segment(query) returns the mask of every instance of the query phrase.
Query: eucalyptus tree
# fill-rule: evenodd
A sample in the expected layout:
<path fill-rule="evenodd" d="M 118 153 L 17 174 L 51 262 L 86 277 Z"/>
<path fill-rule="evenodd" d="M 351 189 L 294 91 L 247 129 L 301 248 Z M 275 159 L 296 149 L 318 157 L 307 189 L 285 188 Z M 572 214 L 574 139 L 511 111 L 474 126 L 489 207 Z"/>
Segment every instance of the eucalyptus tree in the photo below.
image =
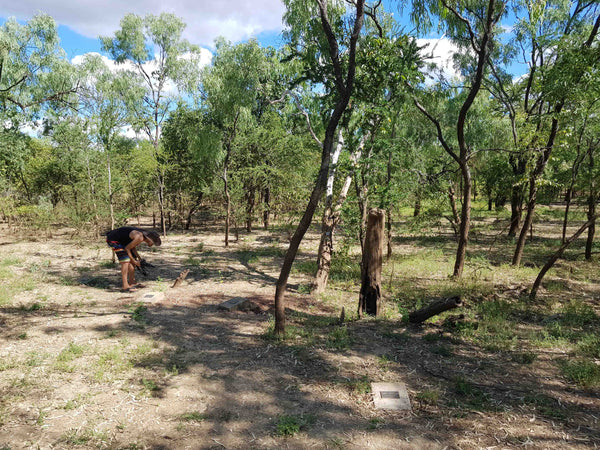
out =
<path fill-rule="evenodd" d="M 113 73 L 98 54 L 87 54 L 79 67 L 81 74 L 81 86 L 79 92 L 80 103 L 79 114 L 87 118 L 88 131 L 104 155 L 106 163 L 107 189 L 107 198 L 110 214 L 110 228 L 115 229 L 115 221 L 113 175 L 111 159 L 114 149 L 115 142 L 124 131 L 129 122 L 130 108 L 143 97 L 143 87 L 133 81 L 126 71 L 118 70 Z"/>
<path fill-rule="evenodd" d="M 9 18 L 0 28 L 0 128 L 2 152 L 0 159 L 0 171 L 11 176 L 6 180 L 19 181 L 25 192 L 26 199 L 31 202 L 37 201 L 33 196 L 31 183 L 24 174 L 26 163 L 32 155 L 30 140 L 20 132 L 23 127 L 36 127 L 34 121 L 43 117 L 44 111 L 50 108 L 59 109 L 72 106 L 73 95 L 77 88 L 76 78 L 63 50 L 60 45 L 56 22 L 48 15 L 38 14 L 22 25 L 13 18 Z M 20 195 L 6 203 L 16 204 Z M 10 195 L 8 190 L 4 195 Z"/>
<path fill-rule="evenodd" d="M 56 22 L 48 15 L 38 14 L 25 24 L 20 24 L 13 18 L 8 19 L 0 28 L 0 110 L 4 127 L 24 125 L 30 120 L 39 117 L 45 108 L 51 107 L 72 106 L 73 95 L 78 87 L 72 68 L 60 43 Z"/>
<path fill-rule="evenodd" d="M 267 104 L 269 96 L 267 87 L 270 82 L 270 71 L 274 70 L 274 62 L 270 55 L 270 51 L 261 48 L 255 39 L 235 46 L 222 39 L 217 39 L 216 50 L 211 66 L 205 68 L 201 77 L 203 104 L 209 121 L 221 134 L 224 155 L 222 163 L 222 176 L 226 206 L 225 245 L 228 246 L 231 215 L 231 198 L 229 173 L 238 135 L 242 129 L 250 129 L 256 125 L 262 113 L 261 105 Z"/>
<path fill-rule="evenodd" d="M 488 0 L 469 2 L 458 2 L 442 0 L 441 2 L 422 3 L 418 2 L 414 3 L 414 13 L 423 15 L 427 11 L 436 15 L 444 26 L 447 34 L 459 47 L 462 67 L 465 80 L 464 86 L 460 92 L 460 109 L 455 120 L 455 134 L 450 135 L 443 130 L 439 120 L 424 107 L 415 96 L 414 104 L 435 127 L 440 144 L 456 163 L 460 171 L 462 184 L 462 205 L 460 217 L 459 239 L 453 273 L 453 277 L 460 277 L 463 271 L 469 235 L 470 225 L 472 185 L 472 176 L 470 162 L 475 147 L 473 142 L 468 142 L 465 134 L 469 111 L 481 89 L 492 51 L 497 44 L 497 28 L 500 21 L 507 12 L 505 0 Z M 454 139 L 456 144 L 451 143 Z"/>
<path fill-rule="evenodd" d="M 181 37 L 186 24 L 173 14 L 162 13 L 158 16 L 150 14 L 143 17 L 133 14 L 127 14 L 120 22 L 121 28 L 111 37 L 101 37 L 102 48 L 110 54 L 118 64 L 128 63 L 131 76 L 137 78 L 135 82 L 144 86 L 143 101 L 131 105 L 131 124 L 136 131 L 141 131 L 152 144 L 154 151 L 154 158 L 158 162 L 160 158 L 160 137 L 162 124 L 178 101 L 182 100 L 180 93 L 194 85 L 194 76 L 199 73 L 200 49 Z M 156 177 L 162 232 L 166 234 L 164 185 L 165 168 L 157 163 Z"/>
<path fill-rule="evenodd" d="M 516 1 L 513 5 L 517 16 L 514 32 L 513 50 L 508 49 L 506 53 L 498 52 L 496 64 L 492 65 L 488 86 L 492 94 L 502 103 L 511 122 L 513 158 L 511 162 L 516 180 L 513 192 L 511 226 L 510 235 L 517 232 L 523 198 L 519 190 L 520 186 L 527 186 L 526 215 L 521 227 L 512 261 L 513 265 L 520 265 L 527 234 L 532 222 L 540 186 L 539 182 L 551 157 L 559 132 L 559 126 L 565 118 L 565 104 L 583 88 L 598 66 L 600 59 L 596 41 L 600 24 L 600 6 L 597 2 L 571 1 L 525 2 Z M 506 61 L 506 56 L 511 52 L 520 52 L 528 67 L 527 73 L 515 81 L 503 65 Z"/>
<path fill-rule="evenodd" d="M 335 143 L 338 126 L 350 100 L 354 87 L 356 72 L 356 60 L 357 44 L 365 17 L 365 0 L 359 0 L 346 3 L 317 0 L 309 2 L 294 0 L 285 0 L 287 10 L 283 18 L 288 26 L 286 37 L 291 49 L 301 58 L 309 60 L 305 66 L 309 71 L 319 63 L 325 66 L 332 75 L 324 83 L 327 95 L 334 98 L 325 114 L 327 124 L 323 141 L 319 173 L 305 211 L 291 239 L 276 286 L 275 301 L 275 332 L 282 335 L 285 331 L 285 310 L 284 299 L 288 278 L 300 244 L 311 222 L 318 203 L 325 189 L 330 160 Z M 345 25 L 347 32 L 340 33 L 340 27 Z"/>
<path fill-rule="evenodd" d="M 166 179 L 167 192 L 171 192 L 177 199 L 181 215 L 185 217 L 185 229 L 190 229 L 193 215 L 201 205 L 206 191 L 218 176 L 218 171 L 223 159 L 222 142 L 218 130 L 211 126 L 203 112 L 185 107 L 181 107 L 174 111 L 166 122 L 163 131 L 162 142 L 164 150 L 164 158 L 172 163 L 167 166 Z"/>

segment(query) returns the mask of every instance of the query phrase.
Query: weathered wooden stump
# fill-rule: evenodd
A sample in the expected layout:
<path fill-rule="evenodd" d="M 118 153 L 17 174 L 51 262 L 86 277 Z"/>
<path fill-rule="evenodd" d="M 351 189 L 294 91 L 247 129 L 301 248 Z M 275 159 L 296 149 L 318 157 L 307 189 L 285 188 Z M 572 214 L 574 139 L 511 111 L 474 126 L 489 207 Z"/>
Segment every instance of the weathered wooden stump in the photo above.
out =
<path fill-rule="evenodd" d="M 380 209 L 371 209 L 368 215 L 365 241 L 362 258 L 361 275 L 361 285 L 358 310 L 359 317 L 362 317 L 363 313 L 376 316 L 379 314 L 381 307 L 381 277 L 383 257 L 385 211 Z"/>

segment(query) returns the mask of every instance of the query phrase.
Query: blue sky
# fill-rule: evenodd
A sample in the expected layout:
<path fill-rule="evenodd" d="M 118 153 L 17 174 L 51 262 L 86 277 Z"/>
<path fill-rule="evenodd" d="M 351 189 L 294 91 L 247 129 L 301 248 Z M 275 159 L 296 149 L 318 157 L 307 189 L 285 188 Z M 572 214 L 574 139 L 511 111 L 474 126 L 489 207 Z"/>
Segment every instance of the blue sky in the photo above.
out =
<path fill-rule="evenodd" d="M 125 3 L 121 0 L 0 0 L 0 24 L 8 17 L 15 17 L 20 21 L 28 21 L 35 13 L 43 12 L 52 16 L 58 23 L 62 46 L 70 59 L 88 52 L 101 52 L 98 35 L 111 36 L 119 27 L 119 22 L 124 15 L 131 12 L 141 15 L 168 12 L 181 17 L 187 25 L 184 36 L 191 42 L 211 51 L 215 37 L 222 36 L 235 43 L 246 40 L 251 37 L 256 37 L 262 45 L 271 45 L 277 47 L 281 45 L 282 17 L 284 6 L 282 0 L 171 0 L 167 3 L 163 0 L 129 0 Z M 436 58 L 451 71 L 447 60 L 452 51 L 452 47 L 448 41 L 435 45 L 439 35 L 432 34 L 429 41 L 431 49 L 435 47 Z M 408 19 L 400 16 L 398 9 L 399 1 L 385 0 L 384 4 L 409 31 L 411 28 Z"/>
<path fill-rule="evenodd" d="M 58 22 L 62 45 L 70 57 L 93 51 L 100 52 L 99 36 L 111 36 L 118 29 L 121 18 L 128 13 L 135 13 L 142 16 L 148 14 L 172 13 L 182 18 L 187 25 L 184 37 L 194 44 L 210 49 L 216 37 L 223 36 L 233 42 L 239 42 L 254 36 L 266 45 L 276 44 L 282 28 L 282 16 L 284 9 L 282 0 L 203 0 L 172 0 L 168 2 L 161 0 L 92 0 L 0 0 L 0 22 L 4 22 L 8 17 L 14 17 L 21 22 L 27 21 L 36 14 L 42 12 L 50 15 Z"/>

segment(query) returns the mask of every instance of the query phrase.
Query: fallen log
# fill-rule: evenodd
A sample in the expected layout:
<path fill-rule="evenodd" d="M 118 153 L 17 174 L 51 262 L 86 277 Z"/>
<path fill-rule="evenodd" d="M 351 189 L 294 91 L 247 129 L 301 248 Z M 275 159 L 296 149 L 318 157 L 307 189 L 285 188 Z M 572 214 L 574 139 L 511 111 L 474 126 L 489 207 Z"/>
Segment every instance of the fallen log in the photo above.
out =
<path fill-rule="evenodd" d="M 191 270 L 187 269 L 180 273 L 180 274 L 175 281 L 172 287 L 173 288 L 174 288 L 181 284 L 183 281 L 187 276 L 190 271 Z"/>
<path fill-rule="evenodd" d="M 431 317 L 441 313 L 442 312 L 462 306 L 462 304 L 460 296 L 454 296 L 454 297 L 439 299 L 433 302 L 427 306 L 416 311 L 411 312 L 409 315 L 409 323 L 421 323 Z"/>

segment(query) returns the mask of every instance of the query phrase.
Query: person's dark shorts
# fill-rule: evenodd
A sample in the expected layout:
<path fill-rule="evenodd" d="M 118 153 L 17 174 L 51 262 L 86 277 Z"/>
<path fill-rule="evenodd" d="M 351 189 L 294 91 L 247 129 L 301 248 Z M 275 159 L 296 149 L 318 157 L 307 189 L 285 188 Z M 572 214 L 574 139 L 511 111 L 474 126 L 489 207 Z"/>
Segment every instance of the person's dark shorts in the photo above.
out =
<path fill-rule="evenodd" d="M 108 246 L 112 248 L 116 255 L 118 259 L 119 263 L 123 263 L 130 262 L 130 258 L 128 254 L 120 243 L 115 241 L 107 241 Z"/>

